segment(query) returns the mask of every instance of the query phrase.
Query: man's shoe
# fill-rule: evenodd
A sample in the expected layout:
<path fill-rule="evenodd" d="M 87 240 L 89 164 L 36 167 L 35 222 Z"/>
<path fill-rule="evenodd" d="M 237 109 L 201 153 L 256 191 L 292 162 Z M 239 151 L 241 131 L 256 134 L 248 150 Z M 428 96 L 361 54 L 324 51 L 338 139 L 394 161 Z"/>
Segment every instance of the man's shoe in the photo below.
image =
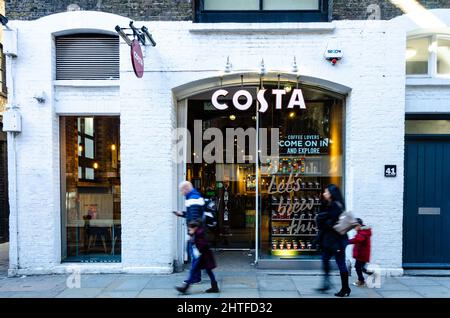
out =
<path fill-rule="evenodd" d="M 185 283 L 181 286 L 177 286 L 175 287 L 178 292 L 179 290 L 179 292 L 184 294 L 185 293 L 186 293 L 190 285 Z"/>

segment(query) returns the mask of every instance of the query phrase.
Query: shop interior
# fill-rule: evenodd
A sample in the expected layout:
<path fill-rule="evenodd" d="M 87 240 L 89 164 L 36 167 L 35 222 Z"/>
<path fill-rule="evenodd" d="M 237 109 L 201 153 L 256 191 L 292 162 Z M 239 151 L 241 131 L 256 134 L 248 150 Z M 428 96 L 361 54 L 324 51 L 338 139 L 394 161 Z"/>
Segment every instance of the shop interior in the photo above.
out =
<path fill-rule="evenodd" d="M 121 262 L 121 225 L 120 184 L 120 122 L 119 117 L 106 117 L 102 116 L 90 117 L 84 117 L 65 116 L 60 118 L 61 156 L 62 216 L 62 260 L 70 262 Z"/>
<path fill-rule="evenodd" d="M 198 149 L 191 152 L 186 168 L 187 179 L 206 197 L 217 198 L 219 226 L 209 236 L 214 248 L 221 249 L 258 249 L 260 259 L 306 259 L 318 257 L 318 252 L 314 242 L 317 232 L 315 217 L 324 205 L 322 195 L 325 186 L 331 182 L 343 188 L 343 157 L 342 153 L 343 109 L 343 98 L 314 87 L 300 86 L 304 94 L 306 109 L 275 109 L 275 98 L 266 92 L 269 106 L 265 113 L 257 113 L 256 98 L 258 87 L 227 87 L 229 95 L 221 98 L 220 102 L 228 102 L 230 106 L 225 110 L 217 110 L 211 103 L 212 91 L 193 96 L 188 100 L 187 127 L 191 134 L 191 144 L 194 145 L 194 122 L 201 120 L 202 134 L 209 128 L 218 128 L 222 133 L 226 145 L 226 128 L 266 128 L 268 133 L 267 150 L 267 157 L 261 155 L 258 161 L 254 160 L 256 151 L 247 140 L 244 147 L 235 140 L 233 152 L 234 162 L 226 162 L 228 149 L 224 146 L 222 150 L 224 163 L 209 163 L 199 156 Z M 248 90 L 255 99 L 249 110 L 240 111 L 231 106 L 231 99 L 235 91 L 242 89 Z M 286 91 L 283 101 L 283 106 L 289 101 L 293 83 L 265 83 L 265 88 L 269 91 L 274 88 L 283 87 Z M 278 134 L 278 143 L 272 146 L 270 139 L 272 134 Z M 207 137 L 202 144 L 203 151 L 209 147 L 210 141 Z M 271 156 L 273 148 L 278 151 L 278 156 Z M 254 242 L 258 236 L 258 247 Z"/>

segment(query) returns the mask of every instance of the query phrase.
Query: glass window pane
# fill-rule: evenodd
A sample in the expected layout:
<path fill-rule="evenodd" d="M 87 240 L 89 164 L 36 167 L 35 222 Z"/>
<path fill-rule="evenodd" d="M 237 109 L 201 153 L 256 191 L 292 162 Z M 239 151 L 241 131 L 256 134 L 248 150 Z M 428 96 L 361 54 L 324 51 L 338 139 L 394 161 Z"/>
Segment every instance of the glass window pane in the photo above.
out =
<path fill-rule="evenodd" d="M 450 134 L 450 120 L 406 120 L 406 134 Z"/>
<path fill-rule="evenodd" d="M 81 156 L 82 154 L 83 147 L 82 146 L 81 142 L 81 138 L 79 135 L 77 139 L 78 143 L 78 156 Z"/>
<path fill-rule="evenodd" d="M 450 75 L 450 39 L 439 39 L 438 41 L 437 60 L 437 64 L 438 74 L 441 74 Z"/>
<path fill-rule="evenodd" d="M 264 0 L 263 5 L 263 10 L 319 10 L 319 0 Z"/>
<path fill-rule="evenodd" d="M 80 142 L 76 133 L 78 123 L 84 124 L 83 120 L 73 116 L 62 116 L 60 122 L 60 131 L 65 140 L 61 168 L 64 174 L 61 180 L 61 189 L 65 192 L 65 196 L 62 200 L 63 207 L 61 218 L 62 229 L 61 234 L 61 253 L 63 261 L 72 262 L 121 262 L 121 220 L 120 197 L 120 170 L 118 166 L 113 167 L 110 152 L 110 145 L 114 143 L 117 147 L 115 151 L 120 151 L 120 144 L 116 141 L 120 139 L 119 130 L 120 122 L 119 117 L 95 117 L 95 121 L 99 123 L 99 131 L 102 138 L 95 142 L 99 150 L 97 163 L 103 173 L 97 173 L 94 168 L 93 160 L 86 160 L 81 156 L 78 161 L 74 149 Z M 84 136 L 81 136 L 81 141 L 84 141 Z"/>
<path fill-rule="evenodd" d="M 77 126 L 78 132 L 81 132 L 81 121 L 84 119 L 81 118 L 77 118 Z"/>
<path fill-rule="evenodd" d="M 85 118 L 85 129 L 84 133 L 88 135 L 93 136 L 94 134 L 94 119 L 92 118 Z"/>
<path fill-rule="evenodd" d="M 86 168 L 85 171 L 86 175 L 86 179 L 91 180 L 95 179 L 94 178 L 94 169 L 92 168 Z"/>
<path fill-rule="evenodd" d="M 90 159 L 94 159 L 94 141 L 92 139 L 86 138 L 85 139 L 85 157 Z"/>
<path fill-rule="evenodd" d="M 317 234 L 317 225 L 315 221 L 317 214 L 325 208 L 322 204 L 322 194 L 324 186 L 331 183 L 343 186 L 343 110 L 341 101 L 326 101 L 327 95 L 311 90 L 304 89 L 303 93 L 305 97 L 306 109 L 287 111 L 276 111 L 274 106 L 270 107 L 266 113 L 259 115 L 260 128 L 265 128 L 277 137 L 277 142 L 266 141 L 262 143 L 271 144 L 271 155 L 266 158 L 260 158 L 260 170 L 259 189 L 261 198 L 260 203 L 260 258 L 265 259 L 318 259 L 320 254 L 314 244 L 314 240 Z M 272 97 L 269 103 L 273 105 L 276 101 Z M 288 95 L 285 100 L 290 100 Z"/>
<path fill-rule="evenodd" d="M 210 10 L 214 11 L 223 10 L 259 10 L 259 0 L 229 0 L 225 1 L 221 0 L 205 0 L 204 3 L 204 10 Z"/>
<path fill-rule="evenodd" d="M 424 75 L 428 74 L 428 69 L 429 47 L 429 38 L 421 38 L 419 39 L 411 39 L 407 41 L 406 58 L 406 75 Z"/>

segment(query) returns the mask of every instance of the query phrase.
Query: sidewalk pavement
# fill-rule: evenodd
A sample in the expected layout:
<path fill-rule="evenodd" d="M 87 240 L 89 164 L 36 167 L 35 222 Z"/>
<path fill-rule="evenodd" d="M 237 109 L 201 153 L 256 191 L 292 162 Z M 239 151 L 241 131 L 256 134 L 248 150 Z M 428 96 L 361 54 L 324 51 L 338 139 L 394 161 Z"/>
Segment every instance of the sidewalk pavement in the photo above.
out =
<path fill-rule="evenodd" d="M 257 270 L 236 272 L 226 271 L 217 271 L 218 282 L 221 291 L 217 294 L 205 294 L 204 291 L 210 286 L 205 273 L 203 277 L 204 281 L 193 286 L 187 295 L 181 295 L 173 288 L 186 278 L 187 271 L 168 275 L 120 274 L 81 274 L 80 288 L 68 288 L 67 283 L 68 275 L 51 275 L 5 278 L 0 278 L 0 298 L 42 297 L 47 298 L 92 298 L 96 297 L 105 298 L 205 298 L 325 298 L 329 297 L 334 298 L 334 293 L 340 288 L 340 277 L 336 275 L 331 278 L 334 288 L 327 294 L 320 294 L 314 290 L 320 285 L 322 276 L 316 275 L 304 275 L 297 272 L 287 272 L 283 274 Z M 381 288 L 364 288 L 352 286 L 351 298 L 450 298 L 450 277 L 405 277 L 382 277 Z M 351 282 L 355 278 L 353 274 Z"/>
<path fill-rule="evenodd" d="M 76 279 L 68 275 L 49 275 L 25 276 L 6 278 L 6 269 L 0 275 L 0 298 L 142 298 L 336 298 L 333 294 L 340 289 L 340 278 L 336 272 L 331 278 L 333 288 L 326 294 L 317 293 L 314 289 L 320 286 L 322 279 L 320 272 L 304 271 L 279 271 L 258 270 L 251 265 L 252 255 L 245 252 L 235 257 L 225 257 L 220 253 L 216 253 L 219 266 L 215 271 L 221 293 L 213 294 L 207 294 L 203 292 L 210 286 L 206 273 L 201 274 L 204 280 L 199 284 L 193 285 L 187 295 L 180 295 L 173 287 L 179 285 L 187 278 L 188 268 L 184 272 L 165 275 L 130 274 L 81 274 L 78 288 Z M 449 271 L 436 273 L 441 276 L 421 276 L 381 277 L 381 288 L 373 288 L 352 286 L 351 298 L 450 298 L 450 278 Z M 357 280 L 354 270 L 349 282 Z M 410 273 L 414 275 L 423 275 L 420 273 Z"/>

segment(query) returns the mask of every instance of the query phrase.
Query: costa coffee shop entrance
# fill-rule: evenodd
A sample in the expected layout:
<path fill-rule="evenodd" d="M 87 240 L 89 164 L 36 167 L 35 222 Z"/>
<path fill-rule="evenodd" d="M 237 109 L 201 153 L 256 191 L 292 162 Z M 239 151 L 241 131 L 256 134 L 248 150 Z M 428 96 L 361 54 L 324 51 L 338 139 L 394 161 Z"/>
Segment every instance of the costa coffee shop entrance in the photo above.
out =
<path fill-rule="evenodd" d="M 206 197 L 215 199 L 218 207 L 218 227 L 209 233 L 212 245 L 219 249 L 247 249 L 255 251 L 255 260 L 260 268 L 315 268 L 320 265 L 318 252 L 313 242 L 317 232 L 315 217 L 321 208 L 323 187 L 332 182 L 343 188 L 343 157 L 344 95 L 327 90 L 321 87 L 287 80 L 265 81 L 257 85 L 242 85 L 213 88 L 190 96 L 179 104 L 178 117 L 179 127 L 187 128 L 185 135 L 186 159 L 182 166 L 183 176 L 188 180 Z"/>

